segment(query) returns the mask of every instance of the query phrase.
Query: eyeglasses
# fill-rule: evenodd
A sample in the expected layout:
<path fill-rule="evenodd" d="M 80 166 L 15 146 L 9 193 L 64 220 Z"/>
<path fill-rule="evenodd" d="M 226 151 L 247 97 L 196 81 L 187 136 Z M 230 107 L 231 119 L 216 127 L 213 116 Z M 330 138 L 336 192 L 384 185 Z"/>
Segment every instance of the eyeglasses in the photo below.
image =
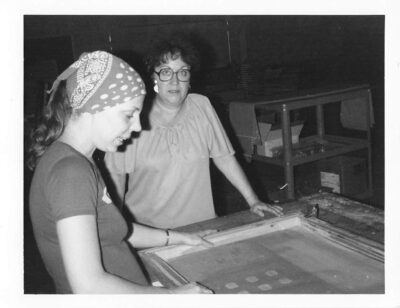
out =
<path fill-rule="evenodd" d="M 168 81 L 172 79 L 175 73 L 179 81 L 183 82 L 187 82 L 190 80 L 191 74 L 190 70 L 188 69 L 181 69 L 175 72 L 170 68 L 163 68 L 158 72 L 154 71 L 159 77 L 160 81 Z"/>

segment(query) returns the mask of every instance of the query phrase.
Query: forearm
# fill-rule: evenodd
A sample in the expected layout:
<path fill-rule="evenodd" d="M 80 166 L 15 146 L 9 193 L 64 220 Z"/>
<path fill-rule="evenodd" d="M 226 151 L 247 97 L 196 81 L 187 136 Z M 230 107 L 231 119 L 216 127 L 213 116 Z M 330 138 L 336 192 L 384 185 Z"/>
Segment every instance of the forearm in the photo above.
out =
<path fill-rule="evenodd" d="M 75 286 L 74 293 L 89 294 L 154 294 L 167 294 L 171 292 L 168 289 L 149 286 L 144 286 L 137 284 L 131 282 L 120 277 L 104 272 L 100 273 L 100 274 L 93 276 L 92 281 L 85 284 L 82 280 L 79 286 Z"/>
<path fill-rule="evenodd" d="M 85 292 L 79 292 L 81 293 L 88 294 L 92 293 L 93 294 L 212 294 L 213 292 L 209 289 L 198 284 L 193 282 L 169 289 L 162 287 L 143 286 L 135 284 L 120 278 L 116 276 L 105 273 L 103 278 L 101 277 L 97 280 L 92 283 L 93 287 L 89 289 Z"/>
<path fill-rule="evenodd" d="M 136 248 L 147 248 L 161 246 L 177 244 L 181 244 L 183 241 L 181 233 L 169 230 L 168 229 L 168 234 L 165 229 L 160 229 L 152 228 L 142 225 L 133 223 L 133 231 L 132 235 L 128 239 L 129 243 Z"/>
<path fill-rule="evenodd" d="M 142 286 L 106 272 L 101 261 L 102 258 L 100 246 L 98 240 L 97 222 L 94 215 L 80 215 L 66 218 L 57 221 L 57 234 L 59 239 L 63 265 L 64 265 L 66 274 L 73 293 L 95 293 L 99 294 L 104 293 L 168 293 L 167 290 L 155 288 L 148 286 Z"/>
<path fill-rule="evenodd" d="M 233 155 L 227 155 L 222 157 L 213 158 L 213 161 L 217 167 L 232 184 L 242 195 L 245 199 L 248 204 L 251 205 L 258 201 L 258 198 L 251 186 L 243 170 L 236 159 Z"/>

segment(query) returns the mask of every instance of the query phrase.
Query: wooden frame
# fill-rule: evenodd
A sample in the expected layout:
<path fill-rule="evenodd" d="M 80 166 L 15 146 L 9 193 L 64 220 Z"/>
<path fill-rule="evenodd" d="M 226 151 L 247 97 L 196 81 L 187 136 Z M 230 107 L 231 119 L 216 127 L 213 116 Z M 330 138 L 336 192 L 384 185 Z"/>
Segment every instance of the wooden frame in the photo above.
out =
<path fill-rule="evenodd" d="M 383 265 L 384 261 L 384 252 L 383 245 L 335 227 L 327 223 L 316 218 L 305 218 L 298 214 L 261 221 L 252 223 L 207 236 L 207 240 L 213 243 L 215 247 L 238 242 L 244 240 L 300 226 L 315 235 L 325 240 L 335 246 L 339 245 L 340 247 L 358 255 Z M 202 247 L 193 247 L 185 245 L 177 245 L 165 247 L 148 249 L 140 252 L 141 257 L 153 280 L 157 280 L 167 287 L 175 287 L 188 283 L 188 279 L 171 266 L 170 261 L 177 258 L 206 250 L 208 248 Z"/>

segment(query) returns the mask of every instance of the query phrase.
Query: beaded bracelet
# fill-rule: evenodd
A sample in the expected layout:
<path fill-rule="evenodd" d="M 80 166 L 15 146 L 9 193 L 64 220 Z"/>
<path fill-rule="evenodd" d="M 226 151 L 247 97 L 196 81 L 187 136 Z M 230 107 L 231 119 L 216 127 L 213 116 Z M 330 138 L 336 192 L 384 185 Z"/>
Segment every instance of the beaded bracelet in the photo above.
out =
<path fill-rule="evenodd" d="M 165 246 L 168 246 L 169 244 L 170 236 L 169 229 L 167 229 L 165 230 L 166 234 L 166 241 Z"/>

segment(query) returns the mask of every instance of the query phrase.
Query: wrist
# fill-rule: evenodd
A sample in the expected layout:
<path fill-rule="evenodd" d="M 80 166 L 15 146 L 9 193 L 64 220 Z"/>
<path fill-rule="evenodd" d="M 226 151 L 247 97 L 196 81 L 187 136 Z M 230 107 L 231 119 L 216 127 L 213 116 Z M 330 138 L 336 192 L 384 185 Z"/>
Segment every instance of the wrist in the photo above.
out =
<path fill-rule="evenodd" d="M 257 197 L 253 197 L 245 200 L 247 201 L 247 202 L 250 208 L 251 208 L 256 205 L 256 204 L 260 202 L 260 201 Z"/>
<path fill-rule="evenodd" d="M 184 243 L 184 241 L 181 235 L 182 233 L 175 231 L 169 230 L 171 229 L 166 229 L 165 232 L 166 239 L 165 242 L 165 246 L 181 244 L 182 243 Z M 168 232 L 168 237 L 167 234 L 167 230 Z M 167 241 L 168 238 L 168 243 Z"/>

